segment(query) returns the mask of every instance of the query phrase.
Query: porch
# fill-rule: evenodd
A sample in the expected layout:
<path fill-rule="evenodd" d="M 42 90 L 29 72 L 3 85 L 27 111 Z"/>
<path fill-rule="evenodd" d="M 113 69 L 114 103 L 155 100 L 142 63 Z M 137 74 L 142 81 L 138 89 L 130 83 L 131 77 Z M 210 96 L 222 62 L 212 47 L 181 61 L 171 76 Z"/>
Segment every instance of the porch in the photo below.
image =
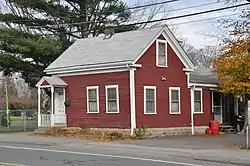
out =
<path fill-rule="evenodd" d="M 235 128 L 237 125 L 236 120 L 236 116 L 240 116 L 238 115 L 244 116 L 244 106 L 240 99 L 238 98 L 237 98 L 231 94 L 226 95 L 215 90 L 213 90 L 211 91 L 212 111 L 212 119 L 220 122 L 220 128 L 226 132 L 235 130 Z"/>
<path fill-rule="evenodd" d="M 37 83 L 38 93 L 38 127 L 42 127 L 61 126 L 66 126 L 67 124 L 67 116 L 65 110 L 65 89 L 67 85 L 63 80 L 58 77 L 44 77 Z M 50 95 L 50 98 L 48 98 L 50 101 L 49 108 L 46 108 L 42 109 L 42 105 L 45 103 L 41 102 L 42 95 L 44 95 L 44 93 L 42 93 L 42 90 L 46 90 L 46 94 Z"/>

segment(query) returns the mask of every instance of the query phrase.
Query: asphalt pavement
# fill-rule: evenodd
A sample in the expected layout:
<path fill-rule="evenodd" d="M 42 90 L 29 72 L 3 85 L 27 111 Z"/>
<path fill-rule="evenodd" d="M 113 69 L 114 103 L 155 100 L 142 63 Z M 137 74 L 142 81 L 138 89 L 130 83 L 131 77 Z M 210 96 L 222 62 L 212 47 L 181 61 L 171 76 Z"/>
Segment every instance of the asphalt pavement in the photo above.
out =
<path fill-rule="evenodd" d="M 232 151 L 198 150 L 174 148 L 169 148 L 151 147 L 134 145 L 110 143 L 100 143 L 92 141 L 86 141 L 71 139 L 55 138 L 35 137 L 11 134 L 0 134 L 0 165 L 10 165 L 41 166 L 131 166 L 175 166 L 223 166 L 234 166 L 238 163 L 233 163 L 224 156 L 226 155 L 218 156 L 218 154 L 228 153 L 229 157 L 236 155 L 242 155 L 243 158 L 238 159 L 242 161 L 239 165 L 244 165 L 244 161 L 248 166 L 249 161 L 244 160 L 244 155 L 247 159 L 250 153 L 245 151 L 241 152 Z"/>

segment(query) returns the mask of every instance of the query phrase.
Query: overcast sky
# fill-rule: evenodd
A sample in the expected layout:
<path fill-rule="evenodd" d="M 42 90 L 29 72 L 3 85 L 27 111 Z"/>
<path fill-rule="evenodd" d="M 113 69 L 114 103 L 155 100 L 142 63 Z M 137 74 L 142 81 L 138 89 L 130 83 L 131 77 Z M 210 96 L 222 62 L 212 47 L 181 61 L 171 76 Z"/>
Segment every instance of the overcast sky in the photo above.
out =
<path fill-rule="evenodd" d="M 239 11 L 243 8 L 238 8 L 238 10 L 229 9 L 229 10 L 222 11 L 196 16 L 178 19 L 166 22 L 170 27 L 172 23 L 173 24 L 177 24 L 179 25 L 174 25 L 177 29 L 177 34 L 187 39 L 187 42 L 197 47 L 203 47 L 207 45 L 217 45 L 219 40 L 211 36 L 218 36 L 222 33 L 221 28 L 221 24 L 217 21 L 224 18 L 230 18 L 234 19 L 239 16 Z M 213 9 L 229 6 L 223 2 L 218 3 L 217 4 L 218 0 L 179 0 L 179 1 L 166 4 L 165 8 L 171 11 L 172 10 L 204 4 L 213 3 L 215 4 L 211 4 L 204 6 L 200 7 L 192 8 L 170 12 L 167 17 L 177 16 L 180 15 L 203 11 Z M 135 0 L 122 0 L 130 6 L 135 6 Z M 150 1 L 157 2 L 161 2 L 165 0 L 152 0 Z M 193 22 L 197 20 L 202 20 L 204 21 Z M 184 23 L 191 21 L 193 23 Z M 161 11 L 159 15 L 161 15 Z"/>

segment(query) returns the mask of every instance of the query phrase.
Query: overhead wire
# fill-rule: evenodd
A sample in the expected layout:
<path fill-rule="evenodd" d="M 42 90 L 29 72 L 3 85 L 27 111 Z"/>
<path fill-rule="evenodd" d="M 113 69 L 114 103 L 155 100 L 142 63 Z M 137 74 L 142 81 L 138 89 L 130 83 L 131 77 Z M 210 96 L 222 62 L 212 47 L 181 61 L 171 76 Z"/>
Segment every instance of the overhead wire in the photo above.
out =
<path fill-rule="evenodd" d="M 211 13 L 226 10 L 243 6 L 249 5 L 250 3 L 245 3 L 241 4 L 230 6 L 219 8 L 207 10 L 199 12 L 198 12 L 187 14 L 176 16 L 175 16 L 164 18 L 152 20 L 139 22 L 127 24 L 125 24 L 114 26 L 115 27 L 127 26 L 138 25 L 152 23 L 156 22 L 160 22 L 170 20 L 182 18 L 194 16 L 201 15 L 209 13 Z M 31 27 L 36 28 L 40 27 L 57 26 L 75 25 L 79 25 L 93 23 L 107 23 L 110 21 L 86 21 L 84 22 L 69 23 L 57 24 L 48 25 L 32 26 L 28 26 Z"/>

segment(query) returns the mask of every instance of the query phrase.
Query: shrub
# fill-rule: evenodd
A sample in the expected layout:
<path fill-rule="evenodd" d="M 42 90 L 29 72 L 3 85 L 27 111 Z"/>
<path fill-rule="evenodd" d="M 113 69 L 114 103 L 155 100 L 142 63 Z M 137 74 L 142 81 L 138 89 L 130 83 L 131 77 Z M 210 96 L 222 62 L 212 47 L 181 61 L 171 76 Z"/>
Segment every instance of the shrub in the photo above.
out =
<path fill-rule="evenodd" d="M 8 115 L 8 117 L 6 112 L 1 112 L 0 115 L 0 126 L 6 127 L 10 126 L 12 121 L 11 122 L 10 115 Z"/>
<path fill-rule="evenodd" d="M 142 139 L 146 137 L 147 135 L 147 127 L 145 125 L 141 125 L 138 129 L 135 129 L 135 139 Z"/>

